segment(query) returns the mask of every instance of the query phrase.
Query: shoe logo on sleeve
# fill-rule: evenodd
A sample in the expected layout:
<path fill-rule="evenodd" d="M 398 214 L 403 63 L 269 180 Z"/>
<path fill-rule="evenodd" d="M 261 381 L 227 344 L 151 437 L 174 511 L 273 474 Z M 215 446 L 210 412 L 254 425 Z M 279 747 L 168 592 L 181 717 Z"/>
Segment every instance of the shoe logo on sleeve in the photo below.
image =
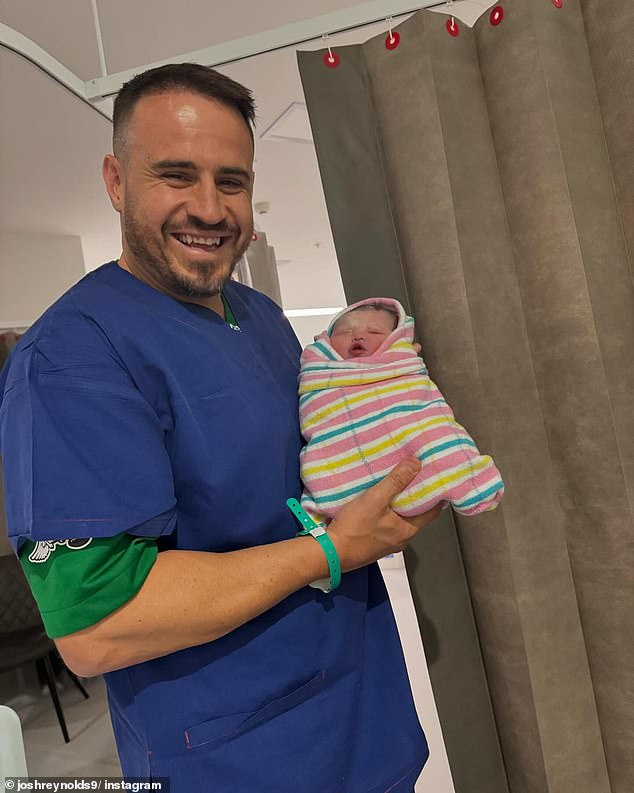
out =
<path fill-rule="evenodd" d="M 35 543 L 35 547 L 29 555 L 28 560 L 33 563 L 43 563 L 47 561 L 50 556 L 58 546 L 64 545 L 71 549 L 81 549 L 87 547 L 92 541 L 91 537 L 86 539 L 69 539 L 57 541 L 39 541 Z"/>

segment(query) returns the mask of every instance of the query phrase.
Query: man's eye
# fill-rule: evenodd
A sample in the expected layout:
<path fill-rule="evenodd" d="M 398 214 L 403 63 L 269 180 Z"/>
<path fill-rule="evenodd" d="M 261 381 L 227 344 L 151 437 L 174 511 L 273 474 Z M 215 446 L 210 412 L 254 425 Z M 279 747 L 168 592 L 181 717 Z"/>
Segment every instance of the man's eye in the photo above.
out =
<path fill-rule="evenodd" d="M 164 178 L 174 181 L 184 181 L 188 179 L 187 175 L 183 173 L 164 173 Z"/>

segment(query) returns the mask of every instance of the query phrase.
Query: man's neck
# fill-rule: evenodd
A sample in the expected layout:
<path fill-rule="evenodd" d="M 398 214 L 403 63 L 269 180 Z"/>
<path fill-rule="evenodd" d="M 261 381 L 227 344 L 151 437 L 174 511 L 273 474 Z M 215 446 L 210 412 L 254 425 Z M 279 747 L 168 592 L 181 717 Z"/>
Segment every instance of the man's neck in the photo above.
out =
<path fill-rule="evenodd" d="M 119 267 L 125 270 L 138 279 L 157 290 L 180 302 L 184 302 L 202 306 L 211 310 L 218 314 L 222 319 L 226 319 L 224 305 L 220 293 L 208 297 L 200 298 L 193 298 L 172 293 L 172 292 L 165 289 L 158 284 L 139 273 L 132 267 L 128 263 L 124 254 L 122 254 L 116 261 Z"/>

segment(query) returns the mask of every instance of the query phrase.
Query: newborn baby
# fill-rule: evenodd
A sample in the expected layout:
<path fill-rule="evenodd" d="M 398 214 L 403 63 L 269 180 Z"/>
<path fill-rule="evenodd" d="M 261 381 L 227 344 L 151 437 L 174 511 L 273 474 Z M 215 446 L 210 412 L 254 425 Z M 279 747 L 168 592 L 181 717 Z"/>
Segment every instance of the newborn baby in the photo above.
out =
<path fill-rule="evenodd" d="M 343 505 L 384 477 L 409 452 L 422 461 L 421 472 L 392 503 L 393 509 L 404 517 L 426 512 L 441 501 L 448 501 L 459 514 L 468 515 L 494 509 L 502 498 L 504 487 L 500 474 L 491 457 L 480 454 L 473 440 L 462 426 L 456 422 L 451 409 L 432 380 L 413 343 L 414 321 L 397 301 L 388 297 L 360 301 L 343 310 L 302 354 L 299 381 L 300 426 L 307 443 L 300 454 L 301 474 L 305 488 L 301 502 L 304 509 L 318 520 L 332 518 Z"/>

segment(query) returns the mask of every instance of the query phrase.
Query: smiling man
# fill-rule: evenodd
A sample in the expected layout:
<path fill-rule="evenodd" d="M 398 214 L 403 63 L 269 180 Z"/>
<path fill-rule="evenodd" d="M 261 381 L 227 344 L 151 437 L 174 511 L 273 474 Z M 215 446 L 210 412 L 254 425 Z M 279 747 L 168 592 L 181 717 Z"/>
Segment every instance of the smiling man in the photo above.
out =
<path fill-rule="evenodd" d="M 113 206 L 121 217 L 123 255 L 89 274 L 54 304 L 21 340 L 0 377 L 0 422 L 9 532 L 47 626 L 67 664 L 80 675 L 104 674 L 122 769 L 127 776 L 170 777 L 172 793 L 409 793 L 426 759 L 426 743 L 415 712 L 392 613 L 375 559 L 403 548 L 438 510 L 409 522 L 398 517 L 388 506 L 419 470 L 418 460 L 404 460 L 381 482 L 341 512 L 325 531 L 296 537 L 299 528 L 284 502 L 300 496 L 297 382 L 300 348 L 280 308 L 266 297 L 229 279 L 252 236 L 253 101 L 248 90 L 205 66 L 181 64 L 150 70 L 125 85 L 114 103 L 114 152 L 104 159 L 103 176 Z M 330 574 L 330 591 L 326 594 L 307 585 Z"/>
<path fill-rule="evenodd" d="M 123 234 L 123 254 L 118 264 L 143 281 L 175 298 L 204 305 L 222 314 L 220 291 L 249 245 L 253 231 L 252 206 L 253 174 L 253 137 L 245 123 L 251 111 L 245 108 L 246 118 L 238 110 L 213 99 L 183 91 L 145 95 L 135 103 L 120 101 L 115 116 L 114 155 L 106 156 L 103 166 L 104 180 L 114 208 L 121 214 Z"/>

